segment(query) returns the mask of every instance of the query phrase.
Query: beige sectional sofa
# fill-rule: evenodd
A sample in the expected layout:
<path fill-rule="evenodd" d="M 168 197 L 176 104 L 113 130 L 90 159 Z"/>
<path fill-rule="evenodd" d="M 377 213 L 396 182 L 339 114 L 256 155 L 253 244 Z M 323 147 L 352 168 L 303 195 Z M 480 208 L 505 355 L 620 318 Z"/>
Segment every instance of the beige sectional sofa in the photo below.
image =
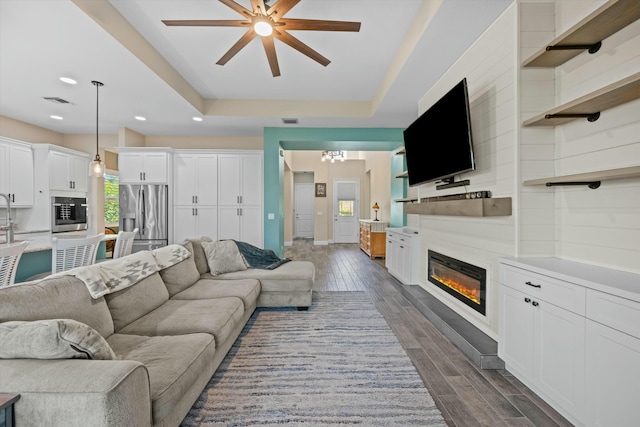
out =
<path fill-rule="evenodd" d="M 84 282 L 74 276 L 64 275 L 0 289 L 0 328 L 4 322 L 27 321 L 30 326 L 51 319 L 70 319 L 79 322 L 98 333 L 116 355 L 115 360 L 60 359 L 18 358 L 0 359 L 0 392 L 22 394 L 15 407 L 16 425 L 21 426 L 177 426 L 186 415 L 257 307 L 290 306 L 305 308 L 311 305 L 315 269 L 312 263 L 304 261 L 290 261 L 273 270 L 250 269 L 213 276 L 209 272 L 206 256 L 199 240 L 192 240 L 185 245 L 192 255 L 175 265 L 152 274 L 130 287 L 96 298 L 91 297 Z"/>

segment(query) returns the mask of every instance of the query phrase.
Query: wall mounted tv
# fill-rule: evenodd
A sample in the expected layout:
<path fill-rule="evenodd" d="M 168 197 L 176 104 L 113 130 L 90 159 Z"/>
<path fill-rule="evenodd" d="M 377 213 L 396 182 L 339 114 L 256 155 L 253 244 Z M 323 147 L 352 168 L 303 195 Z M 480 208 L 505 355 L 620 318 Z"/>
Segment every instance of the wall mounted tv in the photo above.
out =
<path fill-rule="evenodd" d="M 465 172 L 475 169 L 466 77 L 456 85 L 409 126 L 404 131 L 404 139 L 408 178 L 410 186 L 441 180 L 447 182 L 447 186 L 457 186 L 463 183 L 453 183 L 453 176 Z"/>

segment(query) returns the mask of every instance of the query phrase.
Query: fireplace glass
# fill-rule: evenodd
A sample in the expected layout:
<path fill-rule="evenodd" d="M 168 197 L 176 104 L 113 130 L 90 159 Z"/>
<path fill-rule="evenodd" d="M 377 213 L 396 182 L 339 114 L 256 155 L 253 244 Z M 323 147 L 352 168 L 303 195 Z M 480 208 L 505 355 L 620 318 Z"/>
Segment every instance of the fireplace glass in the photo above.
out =
<path fill-rule="evenodd" d="M 481 268 L 430 250 L 428 252 L 428 280 L 452 296 L 484 315 L 486 311 L 486 270 Z"/>

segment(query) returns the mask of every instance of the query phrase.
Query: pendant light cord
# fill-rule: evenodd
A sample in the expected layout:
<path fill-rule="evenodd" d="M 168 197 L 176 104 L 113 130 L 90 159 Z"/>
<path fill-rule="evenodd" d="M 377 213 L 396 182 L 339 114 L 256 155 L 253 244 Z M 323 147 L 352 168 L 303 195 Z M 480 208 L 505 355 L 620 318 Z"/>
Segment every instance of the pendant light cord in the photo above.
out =
<path fill-rule="evenodd" d="M 91 83 L 95 85 L 96 87 L 96 155 L 95 159 L 96 161 L 100 161 L 99 150 L 99 87 L 104 85 L 102 83 L 98 81 L 92 81 Z"/>

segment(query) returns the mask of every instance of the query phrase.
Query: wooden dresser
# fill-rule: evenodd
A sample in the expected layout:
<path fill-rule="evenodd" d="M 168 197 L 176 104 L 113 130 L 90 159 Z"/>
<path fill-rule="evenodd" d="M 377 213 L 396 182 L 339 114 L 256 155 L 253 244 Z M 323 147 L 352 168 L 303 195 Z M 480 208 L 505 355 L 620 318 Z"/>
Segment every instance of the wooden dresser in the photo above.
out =
<path fill-rule="evenodd" d="M 378 258 L 376 257 L 384 258 L 386 250 L 386 234 L 385 230 L 388 225 L 386 222 L 370 220 L 360 220 L 360 248 L 372 258 Z"/>

